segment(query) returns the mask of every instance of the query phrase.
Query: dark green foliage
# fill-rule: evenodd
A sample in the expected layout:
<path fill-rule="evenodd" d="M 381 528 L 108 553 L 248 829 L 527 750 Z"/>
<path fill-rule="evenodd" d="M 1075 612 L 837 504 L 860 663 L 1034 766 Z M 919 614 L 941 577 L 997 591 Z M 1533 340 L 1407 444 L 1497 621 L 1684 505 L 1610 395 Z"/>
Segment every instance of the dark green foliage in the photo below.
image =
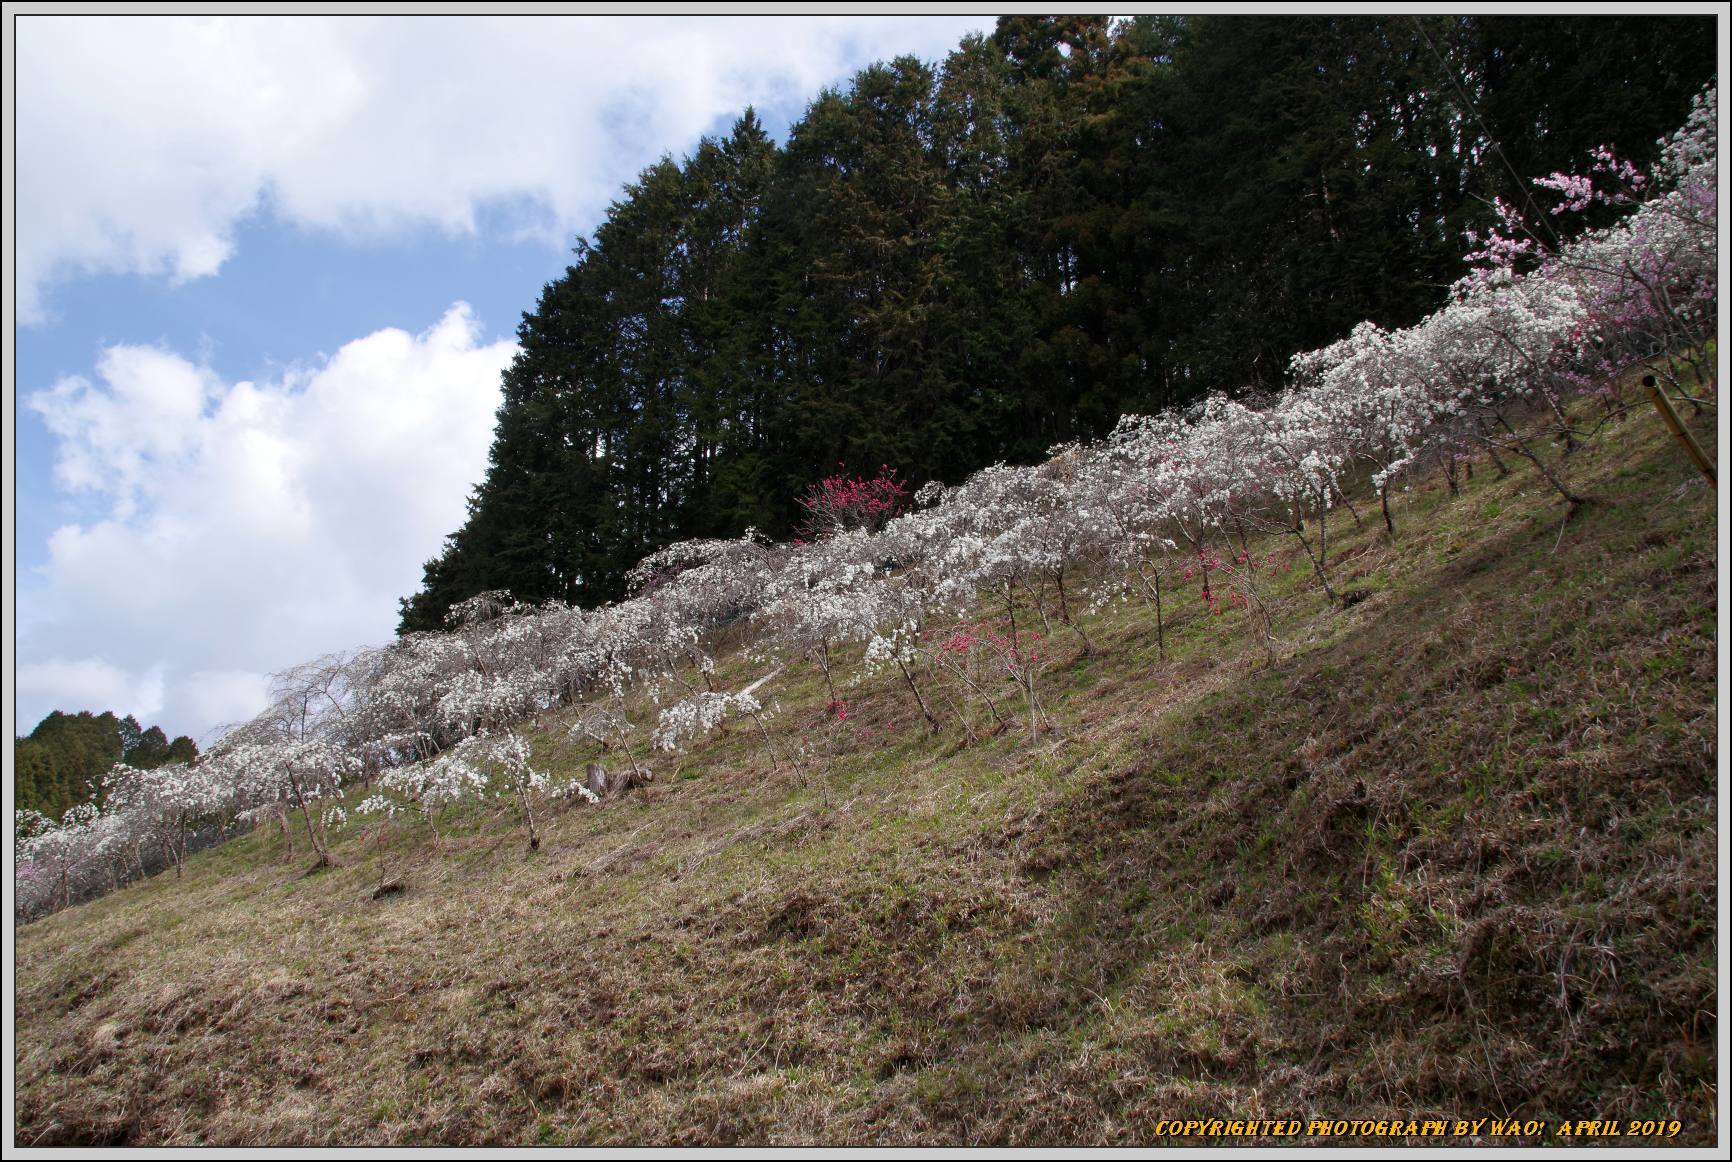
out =
<path fill-rule="evenodd" d="M 198 757 L 197 744 L 187 735 L 170 740 L 158 725 L 143 729 L 133 715 L 118 719 L 111 711 L 97 714 L 84 710 L 72 715 L 56 710 L 43 719 L 27 737 L 15 739 L 15 805 L 18 809 L 35 810 L 56 819 L 73 806 L 86 802 L 101 803 L 101 779 L 117 762 L 140 768 L 153 768 L 172 762 L 186 762 Z"/>
<path fill-rule="evenodd" d="M 630 186 L 520 328 L 521 354 L 507 374 L 489 472 L 418 592 L 402 602 L 402 630 L 438 628 L 451 604 L 487 589 L 590 605 L 623 596 L 625 572 L 645 554 L 678 538 L 791 532 L 804 486 L 834 471 L 889 465 L 913 483 L 957 479 L 995 460 L 1037 461 L 1057 442 L 1103 434 L 1122 413 L 1184 405 L 1211 391 L 1282 387 L 1291 354 L 1335 341 L 1363 319 L 1402 327 L 1436 308 L 1462 269 L 1465 231 L 1488 224 L 1492 197 L 1527 203 L 1533 175 L 1586 167 L 1588 149 L 1606 142 L 1643 165 L 1716 67 L 1709 18 L 1554 16 L 1291 16 L 1002 18 L 991 38 L 969 37 L 937 68 L 907 57 L 863 69 L 846 88 L 822 92 L 777 148 L 749 109 L 725 140 L 705 139 L 683 163 L 665 157 Z"/>
<path fill-rule="evenodd" d="M 1605 143 L 1640 161 L 1656 154 L 1655 140 L 1676 130 L 1691 97 L 1715 71 L 1717 44 L 1714 25 L 1692 17 L 1618 15 L 1560 19 L 1535 15 L 1454 18 L 1437 38 L 1454 72 L 1474 80 L 1476 106 L 1486 132 L 1497 140 L 1510 165 L 1496 167 L 1505 197 L 1518 197 L 1512 172 L 1526 177 L 1579 166 L 1586 152 Z"/>

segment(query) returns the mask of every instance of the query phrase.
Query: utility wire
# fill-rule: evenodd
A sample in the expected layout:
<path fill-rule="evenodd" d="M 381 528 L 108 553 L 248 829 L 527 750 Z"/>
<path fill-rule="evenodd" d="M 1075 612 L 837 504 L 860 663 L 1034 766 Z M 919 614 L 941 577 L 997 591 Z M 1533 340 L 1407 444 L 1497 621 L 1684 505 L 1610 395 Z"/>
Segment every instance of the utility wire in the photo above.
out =
<path fill-rule="evenodd" d="M 1516 170 L 1483 118 L 1471 96 L 1437 48 L 1418 17 L 1414 16 L 1409 19 L 1433 55 L 1449 82 L 1454 87 L 1467 111 L 1478 124 L 1485 138 L 1506 168 L 1530 211 L 1531 220 L 1542 224 L 1551 241 L 1554 250 L 1561 247 L 1561 240 L 1552 228 L 1549 220 L 1540 210 L 1525 180 Z"/>

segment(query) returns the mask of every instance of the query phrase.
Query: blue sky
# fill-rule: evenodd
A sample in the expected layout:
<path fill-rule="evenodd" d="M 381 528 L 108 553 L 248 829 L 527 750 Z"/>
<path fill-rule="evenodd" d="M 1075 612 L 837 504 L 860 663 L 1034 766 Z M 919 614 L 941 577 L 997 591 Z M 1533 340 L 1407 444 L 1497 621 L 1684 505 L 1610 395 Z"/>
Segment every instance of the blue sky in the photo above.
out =
<path fill-rule="evenodd" d="M 779 137 L 823 86 L 840 84 L 865 63 L 907 52 L 936 62 L 969 30 L 990 31 L 987 17 L 409 19 L 20 17 L 17 24 L 15 316 L 15 731 L 26 732 L 48 709 L 112 709 L 200 737 L 261 707 L 269 673 L 317 655 L 385 640 L 424 560 L 462 519 L 464 500 L 484 466 L 499 382 L 518 322 L 626 181 L 665 152 L 684 156 L 704 133 L 723 133 L 748 102 Z"/>

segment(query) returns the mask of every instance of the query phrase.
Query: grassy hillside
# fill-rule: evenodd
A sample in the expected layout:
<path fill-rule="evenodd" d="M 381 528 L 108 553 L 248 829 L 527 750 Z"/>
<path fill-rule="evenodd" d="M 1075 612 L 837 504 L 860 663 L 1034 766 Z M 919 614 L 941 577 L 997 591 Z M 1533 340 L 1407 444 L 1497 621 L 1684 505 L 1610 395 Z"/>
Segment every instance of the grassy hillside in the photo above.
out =
<path fill-rule="evenodd" d="M 1501 480 L 1484 461 L 1456 498 L 1435 478 L 1399 498 L 1392 542 L 1369 504 L 1363 530 L 1338 517 L 1339 580 L 1355 600 L 1333 612 L 1290 546 L 1274 541 L 1272 663 L 1242 609 L 1210 617 L 1187 586 L 1160 659 L 1150 611 L 1132 601 L 1085 620 L 1095 653 L 1061 629 L 1042 686 L 1054 734 L 927 735 L 911 698 L 885 677 L 850 692 L 847 722 L 828 720 L 821 675 L 798 667 L 775 678 L 777 750 L 812 756 L 799 771 L 742 725 L 658 766 L 655 785 L 601 805 L 559 808 L 533 854 L 510 815 L 478 812 L 337 844 L 338 868 L 312 876 L 266 830 L 193 858 L 184 881 L 162 876 L 17 931 L 18 1143 L 1141 1143 L 1171 1118 L 1679 1118 L 1681 1143 L 1712 1143 L 1716 1076 L 1716 500 L 1648 411 L 1638 411 L 1571 456 L 1568 471 L 1593 502 L 1571 518 L 1527 468 Z M 549 730 L 542 757 L 564 770 L 590 759 Z M 717 685 L 735 689 L 763 673 L 736 656 Z M 383 876 L 404 890 L 373 898 Z"/>

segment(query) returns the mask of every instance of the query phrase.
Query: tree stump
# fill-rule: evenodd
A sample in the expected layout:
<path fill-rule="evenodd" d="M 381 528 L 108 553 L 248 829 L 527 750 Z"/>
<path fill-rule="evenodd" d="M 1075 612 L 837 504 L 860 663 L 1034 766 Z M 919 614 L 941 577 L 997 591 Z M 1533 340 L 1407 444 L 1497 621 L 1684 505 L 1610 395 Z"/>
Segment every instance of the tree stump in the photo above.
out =
<path fill-rule="evenodd" d="M 645 767 L 635 766 L 627 770 L 610 774 L 601 763 L 590 763 L 587 768 L 584 786 L 593 794 L 602 799 L 618 798 L 632 788 L 653 782 L 653 771 Z"/>

